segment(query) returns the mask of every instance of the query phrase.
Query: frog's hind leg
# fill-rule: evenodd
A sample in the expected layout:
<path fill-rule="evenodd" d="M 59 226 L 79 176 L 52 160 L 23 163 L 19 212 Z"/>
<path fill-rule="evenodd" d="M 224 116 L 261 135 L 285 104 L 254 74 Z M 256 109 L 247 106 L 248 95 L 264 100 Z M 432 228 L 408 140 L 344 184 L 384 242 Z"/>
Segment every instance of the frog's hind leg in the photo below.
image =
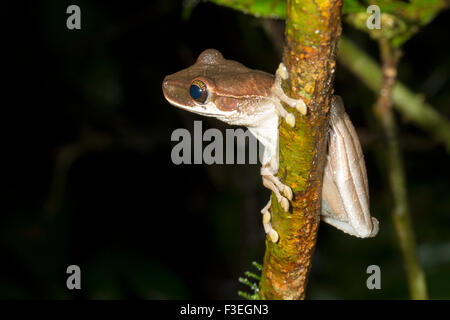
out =
<path fill-rule="evenodd" d="M 276 230 L 274 230 L 270 222 L 271 218 L 271 214 L 269 210 L 269 209 L 271 205 L 271 200 L 270 198 L 267 204 L 261 211 L 261 212 L 263 216 L 263 225 L 265 232 L 270 238 L 273 243 L 277 242 L 279 238 L 279 236 Z"/>
<path fill-rule="evenodd" d="M 281 205 L 285 212 L 289 210 L 289 200 L 292 200 L 293 196 L 293 193 L 290 187 L 282 183 L 273 173 L 270 167 L 264 166 L 261 169 L 261 173 L 264 186 L 270 190 L 273 191 L 278 201 Z"/>

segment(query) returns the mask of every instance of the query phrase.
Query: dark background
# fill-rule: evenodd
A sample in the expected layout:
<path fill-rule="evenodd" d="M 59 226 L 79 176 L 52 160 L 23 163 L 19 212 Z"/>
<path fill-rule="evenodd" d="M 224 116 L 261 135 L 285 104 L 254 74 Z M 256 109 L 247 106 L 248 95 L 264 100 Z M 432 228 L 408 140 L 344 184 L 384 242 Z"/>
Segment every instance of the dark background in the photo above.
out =
<path fill-rule="evenodd" d="M 2 11 L 4 67 L 2 175 L 0 181 L 0 253 L 0 298 L 27 299 L 115 299 L 238 298 L 237 291 L 247 289 L 236 280 L 247 270 L 254 270 L 251 261 L 262 262 L 265 238 L 259 212 L 268 200 L 269 192 L 261 184 L 258 165 L 173 165 L 171 159 L 171 133 L 178 128 L 193 129 L 193 120 L 203 120 L 203 128 L 228 128 L 225 124 L 178 110 L 164 100 L 160 84 L 164 76 L 191 65 L 200 52 L 207 48 L 218 48 L 226 58 L 238 60 L 250 67 L 273 73 L 280 60 L 259 19 L 208 3 L 202 3 L 183 21 L 181 1 L 55 1 L 6 2 Z M 371 109 L 377 96 L 338 63 L 335 90 L 344 100 L 362 141 L 368 168 L 372 213 L 380 222 L 381 229 L 377 238 L 362 240 L 353 238 L 325 224 L 321 224 L 308 290 L 308 299 L 407 299 L 408 295 L 405 273 L 390 214 L 392 203 L 385 168 L 377 155 L 383 147 L 381 131 L 376 127 Z M 412 217 L 418 245 L 418 253 L 426 273 L 431 298 L 450 299 L 450 174 L 448 154 L 441 143 L 397 114 L 401 144 L 404 155 Z M 405 45 L 398 78 L 410 88 L 420 93 L 444 116 L 448 118 L 450 100 L 448 74 L 450 64 L 448 35 L 450 16 L 448 11 L 441 14 Z M 344 33 L 375 58 L 379 55 L 377 45 L 364 34 L 344 24 Z M 80 266 L 82 273 L 82 290 L 75 292 L 66 289 L 66 267 L 72 264 Z M 382 272 L 382 290 L 367 290 L 366 285 L 366 267 L 373 264 L 379 265 Z M 81 6 L 82 30 L 68 30 L 66 9 L 71 3 Z"/>

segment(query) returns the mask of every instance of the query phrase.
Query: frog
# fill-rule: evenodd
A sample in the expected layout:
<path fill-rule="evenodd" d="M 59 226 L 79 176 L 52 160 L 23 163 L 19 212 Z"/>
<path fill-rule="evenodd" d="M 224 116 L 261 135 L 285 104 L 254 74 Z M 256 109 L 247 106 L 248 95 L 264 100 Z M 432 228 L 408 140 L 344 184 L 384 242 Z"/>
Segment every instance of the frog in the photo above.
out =
<path fill-rule="evenodd" d="M 282 82 L 289 78 L 286 66 L 281 62 L 274 75 L 263 71 L 249 68 L 236 61 L 226 59 L 217 49 L 207 49 L 202 52 L 192 66 L 165 77 L 162 83 L 162 90 L 165 98 L 172 106 L 203 116 L 212 117 L 231 125 L 246 127 L 264 147 L 260 171 L 263 185 L 273 192 L 283 211 L 288 212 L 294 195 L 292 189 L 277 176 L 279 169 L 279 127 L 281 121 L 285 121 L 288 126 L 295 127 L 295 117 L 293 112 L 299 112 L 302 117 L 307 114 L 308 108 L 303 98 L 295 99 L 288 96 L 282 88 Z M 370 215 L 368 181 L 364 158 L 358 136 L 339 96 L 333 96 L 331 100 L 328 135 L 328 146 L 322 186 L 321 220 L 350 235 L 362 238 L 374 237 L 378 233 L 379 227 L 378 220 Z M 280 234 L 272 227 L 270 208 L 272 203 L 271 198 L 261 211 L 264 231 L 272 242 L 278 243 Z"/>

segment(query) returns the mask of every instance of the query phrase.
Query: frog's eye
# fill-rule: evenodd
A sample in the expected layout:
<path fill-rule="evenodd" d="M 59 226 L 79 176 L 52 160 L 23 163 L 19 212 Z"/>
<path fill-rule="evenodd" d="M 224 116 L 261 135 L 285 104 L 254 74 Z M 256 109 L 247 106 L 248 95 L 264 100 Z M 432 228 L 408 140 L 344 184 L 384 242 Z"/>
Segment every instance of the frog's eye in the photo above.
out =
<path fill-rule="evenodd" d="M 208 90 L 206 85 L 200 80 L 196 79 L 197 80 L 193 80 L 190 86 L 189 91 L 191 98 L 200 103 L 204 103 L 207 100 L 208 96 Z"/>

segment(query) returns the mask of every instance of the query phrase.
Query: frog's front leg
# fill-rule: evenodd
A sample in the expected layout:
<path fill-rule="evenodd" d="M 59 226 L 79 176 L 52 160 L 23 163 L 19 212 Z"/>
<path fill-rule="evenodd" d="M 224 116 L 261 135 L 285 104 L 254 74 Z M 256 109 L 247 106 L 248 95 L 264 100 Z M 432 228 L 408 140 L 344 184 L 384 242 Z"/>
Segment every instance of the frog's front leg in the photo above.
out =
<path fill-rule="evenodd" d="M 288 80 L 288 74 L 286 66 L 281 62 L 276 72 L 275 79 L 274 83 L 271 89 L 273 97 L 273 101 L 275 105 L 277 113 L 286 120 L 286 121 L 291 127 L 295 127 L 295 118 L 292 113 L 287 112 L 284 108 L 280 102 L 281 101 L 285 103 L 291 107 L 295 108 L 303 115 L 305 115 L 307 111 L 307 107 L 305 103 L 302 99 L 294 99 L 286 95 L 283 90 L 281 86 L 281 80 Z"/>
<path fill-rule="evenodd" d="M 277 122 L 274 134 L 266 134 L 274 130 L 264 130 L 265 134 L 259 136 L 265 146 L 265 154 L 263 164 L 261 169 L 261 173 L 264 186 L 274 192 L 277 199 L 284 211 L 289 211 L 289 202 L 293 197 L 293 193 L 290 187 L 282 183 L 276 175 L 279 167 L 278 152 L 278 124 Z M 303 100 L 290 98 L 286 95 L 281 87 L 281 79 L 287 80 L 288 74 L 285 65 L 281 62 L 276 73 L 275 81 L 271 89 L 272 93 L 271 101 L 272 101 L 277 115 L 283 118 L 291 127 L 295 127 L 295 118 L 293 114 L 286 111 L 280 101 L 285 103 L 292 107 L 295 107 L 302 115 L 306 114 L 306 105 Z M 270 199 L 268 203 L 262 210 L 264 230 L 273 242 L 277 242 L 279 238 L 278 233 L 273 228 L 270 222 L 271 216 L 269 210 L 271 203 Z"/>

